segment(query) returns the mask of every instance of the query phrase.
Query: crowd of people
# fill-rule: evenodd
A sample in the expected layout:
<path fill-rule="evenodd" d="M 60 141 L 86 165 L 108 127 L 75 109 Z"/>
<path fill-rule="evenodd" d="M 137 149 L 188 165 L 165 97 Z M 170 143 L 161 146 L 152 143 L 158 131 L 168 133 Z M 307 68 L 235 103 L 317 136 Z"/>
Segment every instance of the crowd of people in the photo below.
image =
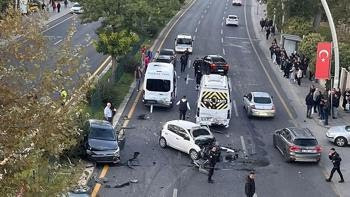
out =
<path fill-rule="evenodd" d="M 272 19 L 269 19 L 265 18 L 267 19 L 262 18 L 260 21 L 261 31 L 264 31 L 265 29 L 266 35 L 266 40 L 268 40 L 270 36 L 270 35 L 275 36 L 276 27 L 275 26 Z"/>

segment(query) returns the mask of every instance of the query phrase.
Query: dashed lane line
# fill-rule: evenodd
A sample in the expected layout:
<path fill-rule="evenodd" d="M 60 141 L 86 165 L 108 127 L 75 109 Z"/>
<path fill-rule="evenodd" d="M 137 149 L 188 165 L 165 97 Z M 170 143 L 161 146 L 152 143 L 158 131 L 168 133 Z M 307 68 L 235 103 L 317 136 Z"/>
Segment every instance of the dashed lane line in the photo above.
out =
<path fill-rule="evenodd" d="M 231 101 L 233 102 L 234 112 L 235 110 L 235 116 L 238 117 L 239 116 L 237 107 L 236 102 L 235 100 Z"/>
<path fill-rule="evenodd" d="M 178 188 L 174 188 L 173 193 L 173 197 L 177 197 L 178 190 L 176 189 Z"/>
<path fill-rule="evenodd" d="M 63 41 L 61 38 L 59 41 L 58 39 L 58 41 L 53 44 L 56 45 Z"/>
<path fill-rule="evenodd" d="M 58 23 L 54 24 L 56 25 L 51 26 L 48 28 L 42 31 L 41 33 L 44 33 L 54 28 L 68 20 L 74 17 L 76 15 L 73 15 L 63 20 Z"/>
<path fill-rule="evenodd" d="M 223 36 L 223 29 L 221 29 L 221 33 Z"/>
<path fill-rule="evenodd" d="M 224 47 L 222 50 L 224 57 L 226 55 Z"/>
<path fill-rule="evenodd" d="M 195 30 L 195 33 L 197 33 L 198 29 L 197 27 Z"/>
<path fill-rule="evenodd" d="M 222 37 L 221 39 L 221 43 L 225 42 L 224 41 Z"/>

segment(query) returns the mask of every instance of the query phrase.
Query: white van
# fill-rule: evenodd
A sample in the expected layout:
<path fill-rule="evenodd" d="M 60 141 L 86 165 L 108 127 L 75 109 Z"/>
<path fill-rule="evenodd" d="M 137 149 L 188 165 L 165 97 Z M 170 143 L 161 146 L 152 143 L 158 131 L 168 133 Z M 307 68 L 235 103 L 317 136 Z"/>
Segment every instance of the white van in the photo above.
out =
<path fill-rule="evenodd" d="M 202 125 L 209 125 L 207 126 L 216 125 L 221 125 L 229 128 L 229 124 L 231 116 L 231 108 L 232 108 L 231 104 L 230 85 L 227 76 L 224 76 L 216 74 L 211 74 L 209 75 L 203 75 L 201 82 L 199 96 L 197 103 L 196 123 Z"/>
<path fill-rule="evenodd" d="M 153 105 L 153 106 L 172 107 L 175 101 L 176 95 L 176 73 L 172 64 L 168 63 L 156 62 L 149 63 L 145 74 L 143 86 L 143 103 L 148 106 Z"/>
<path fill-rule="evenodd" d="M 186 34 L 179 34 L 175 40 L 175 52 L 180 53 L 182 53 L 186 51 L 187 48 L 190 54 L 191 53 L 192 53 L 193 44 L 193 40 L 191 36 L 192 35 Z"/>

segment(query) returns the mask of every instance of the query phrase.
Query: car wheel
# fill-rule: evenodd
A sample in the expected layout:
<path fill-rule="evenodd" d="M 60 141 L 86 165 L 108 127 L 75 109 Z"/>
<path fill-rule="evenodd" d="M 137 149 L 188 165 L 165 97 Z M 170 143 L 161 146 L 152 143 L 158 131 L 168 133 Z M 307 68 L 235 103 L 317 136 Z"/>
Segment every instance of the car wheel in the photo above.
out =
<path fill-rule="evenodd" d="M 347 140 L 343 137 L 337 137 L 335 140 L 335 144 L 340 147 L 342 147 L 346 145 L 347 144 Z"/>
<path fill-rule="evenodd" d="M 167 144 L 166 139 L 163 137 L 162 136 L 159 140 L 159 144 L 162 148 L 166 148 Z"/>
<path fill-rule="evenodd" d="M 192 160 L 196 160 L 200 157 L 199 156 L 198 152 L 193 149 L 192 148 L 189 152 L 190 157 Z"/>

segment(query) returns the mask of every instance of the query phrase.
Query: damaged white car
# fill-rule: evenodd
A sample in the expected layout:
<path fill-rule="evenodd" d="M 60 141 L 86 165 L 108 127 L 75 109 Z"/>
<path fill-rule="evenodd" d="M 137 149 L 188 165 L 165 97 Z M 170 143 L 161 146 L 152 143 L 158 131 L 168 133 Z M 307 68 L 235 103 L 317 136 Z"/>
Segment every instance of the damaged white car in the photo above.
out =
<path fill-rule="evenodd" d="M 186 153 L 190 155 L 191 159 L 195 160 L 199 158 L 202 144 L 204 144 L 215 141 L 215 137 L 213 135 L 210 131 L 208 127 L 198 125 L 192 122 L 181 120 L 173 120 L 165 123 L 160 133 L 159 144 L 162 148 L 169 146 L 173 148 Z"/>

